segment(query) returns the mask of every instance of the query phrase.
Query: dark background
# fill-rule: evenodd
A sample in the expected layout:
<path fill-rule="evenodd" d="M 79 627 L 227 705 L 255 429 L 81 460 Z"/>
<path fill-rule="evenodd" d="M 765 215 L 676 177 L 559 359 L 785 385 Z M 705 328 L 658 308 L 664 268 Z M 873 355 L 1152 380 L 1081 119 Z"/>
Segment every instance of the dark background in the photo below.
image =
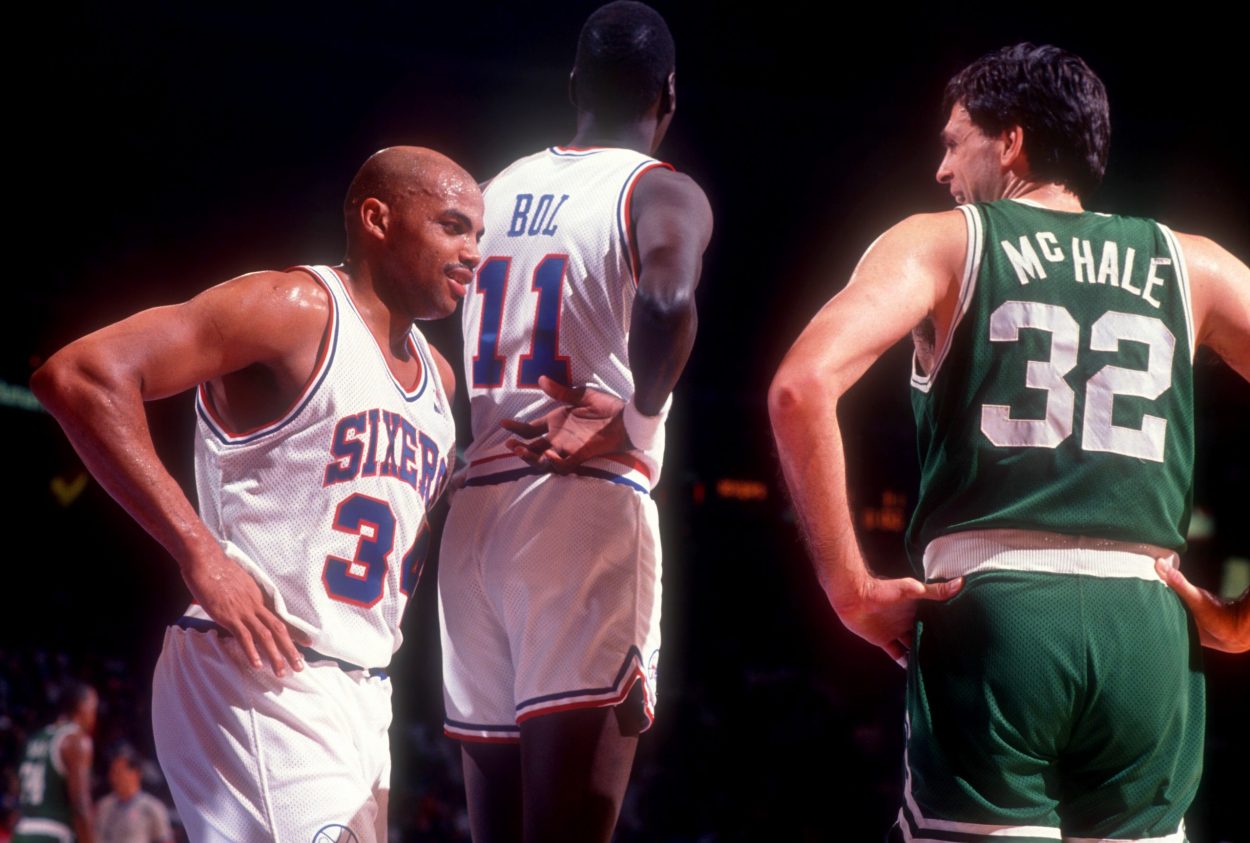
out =
<path fill-rule="evenodd" d="M 1218 18 L 1106 17 L 1083 10 L 953 8 L 913 18 L 883 4 L 859 26 L 823 26 L 799 10 L 736 12 L 661 3 L 678 43 L 678 113 L 660 155 L 701 182 L 717 216 L 700 295 L 700 337 L 673 409 L 664 479 L 656 493 L 665 532 L 664 654 L 659 722 L 644 741 L 618 837 L 623 840 L 877 840 L 895 814 L 901 780 L 901 670 L 839 626 L 807 568 L 779 482 L 763 398 L 773 370 L 810 315 L 840 287 L 875 234 L 909 213 L 950 207 L 948 191 L 935 183 L 942 86 L 952 73 L 987 50 L 1020 40 L 1056 43 L 1081 54 L 1106 82 L 1112 106 L 1112 155 L 1095 210 L 1155 216 L 1182 231 L 1203 233 L 1250 260 L 1243 48 Z M 31 24 L 10 28 L 8 203 L 18 222 L 9 250 L 8 295 L 15 308 L 0 345 L 11 549 L 0 594 L 0 753 L 9 776 L 22 733 L 43 716 L 43 693 L 60 675 L 85 675 L 106 689 L 100 748 L 122 737 L 150 750 L 146 689 L 164 626 L 180 614 L 188 598 L 171 561 L 91 480 L 74 496 L 82 466 L 50 417 L 27 408 L 21 393 L 35 365 L 67 341 L 143 307 L 182 300 L 215 282 L 252 269 L 337 261 L 343 253 L 339 201 L 356 167 L 372 150 L 402 142 L 437 147 L 484 180 L 515 158 L 573 136 L 565 85 L 579 26 L 592 5 L 369 3 L 28 8 Z M 454 744 L 440 737 L 441 698 L 432 569 L 407 614 L 407 644 L 395 660 L 393 821 L 405 840 L 457 839 L 461 808 Z M 915 450 L 907 391 L 907 348 L 884 358 L 844 402 L 852 493 L 868 558 L 884 573 L 904 571 L 900 528 L 916 494 Z M 1196 539 L 1186 561 L 1193 579 L 1216 588 L 1230 556 L 1250 557 L 1247 478 L 1250 388 L 1219 361 L 1199 356 L 1197 507 L 1210 535 Z M 1248 661 L 1210 653 L 1208 772 L 1188 825 L 1194 841 L 1250 839 L 1244 812 Z M 150 406 L 154 435 L 174 474 L 191 486 L 192 399 L 185 395 Z M 458 359 L 458 319 L 421 326 L 451 359 Z"/>

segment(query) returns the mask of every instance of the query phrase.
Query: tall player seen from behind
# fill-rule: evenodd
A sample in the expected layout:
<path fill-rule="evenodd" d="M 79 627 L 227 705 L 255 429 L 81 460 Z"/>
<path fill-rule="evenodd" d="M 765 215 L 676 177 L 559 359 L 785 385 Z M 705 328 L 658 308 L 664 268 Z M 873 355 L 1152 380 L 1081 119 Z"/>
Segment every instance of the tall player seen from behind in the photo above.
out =
<path fill-rule="evenodd" d="M 696 323 L 694 295 L 713 222 L 707 199 L 695 182 L 651 157 L 669 125 L 675 101 L 673 41 L 661 16 L 640 3 L 621 2 L 597 9 L 583 27 L 569 89 L 578 114 L 573 141 L 520 159 L 494 178 L 485 190 L 487 220 L 482 263 L 466 301 L 464 366 L 474 428 L 465 488 L 454 497 L 439 563 L 447 734 L 461 740 L 472 829 L 477 840 L 606 840 L 612 833 L 640 733 L 652 720 L 659 653 L 660 553 L 656 507 L 649 496 L 662 462 L 664 413 L 694 341 Z"/>
<path fill-rule="evenodd" d="M 1182 819 L 1198 785 L 1202 758 L 1203 681 L 1184 606 L 1159 578 L 1177 587 L 1207 644 L 1233 650 L 1250 648 L 1250 594 L 1227 604 L 1189 587 L 1175 570 L 1185 541 L 1193 466 L 1192 358 L 1197 345 L 1206 344 L 1250 380 L 1250 269 L 1208 239 L 1178 234 L 1151 220 L 1088 212 L 1084 202 L 1101 181 L 1110 133 L 1104 85 L 1080 58 L 1059 49 L 1022 44 L 987 55 L 950 80 L 946 98 L 945 155 L 936 175 L 962 207 L 955 211 L 909 217 L 873 242 L 846 287 L 815 316 L 783 361 L 770 391 L 770 410 L 783 467 L 821 583 L 846 627 L 908 665 L 906 794 L 893 839 L 1093 839 L 1183 841 Z M 920 496 L 908 534 L 911 559 L 924 580 L 875 578 L 859 552 L 849 511 L 838 412 L 841 397 L 885 350 L 910 332 L 916 343 L 911 383 L 922 464 Z"/>
<path fill-rule="evenodd" d="M 93 475 L 175 558 L 195 602 L 167 632 L 154 681 L 153 722 L 158 755 L 191 840 L 239 843 L 348 837 L 361 843 L 386 839 L 389 782 L 390 685 L 384 669 L 401 640 L 399 623 L 430 541 L 424 514 L 445 485 L 455 437 L 449 403 L 455 376 L 412 323 L 453 313 L 477 262 L 482 210 L 479 188 L 457 164 L 431 150 L 400 146 L 372 155 L 355 176 L 343 207 L 348 244 L 344 264 L 247 274 L 209 289 L 184 304 L 144 311 L 78 340 L 56 354 L 36 374 L 31 386 L 62 426 Z M 199 515 L 157 457 L 142 403 L 197 387 L 196 473 Z"/>

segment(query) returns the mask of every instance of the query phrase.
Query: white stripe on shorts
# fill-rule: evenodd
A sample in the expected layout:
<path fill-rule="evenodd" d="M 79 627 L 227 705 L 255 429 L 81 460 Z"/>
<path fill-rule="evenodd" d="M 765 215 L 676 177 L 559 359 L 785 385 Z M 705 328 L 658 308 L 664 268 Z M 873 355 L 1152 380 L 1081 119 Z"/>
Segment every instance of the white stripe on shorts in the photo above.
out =
<path fill-rule="evenodd" d="M 959 532 L 937 537 L 926 546 L 923 559 L 926 576 L 930 579 L 951 579 L 982 571 L 1003 570 L 1060 574 L 1075 574 L 1105 578 L 1131 578 L 1152 581 L 1160 581 L 1154 566 L 1156 560 L 1164 560 L 1174 567 L 1180 564 L 1175 551 L 1146 544 L 1137 544 L 1090 537 L 1074 536 L 1038 531 L 1010 529 L 991 529 Z"/>

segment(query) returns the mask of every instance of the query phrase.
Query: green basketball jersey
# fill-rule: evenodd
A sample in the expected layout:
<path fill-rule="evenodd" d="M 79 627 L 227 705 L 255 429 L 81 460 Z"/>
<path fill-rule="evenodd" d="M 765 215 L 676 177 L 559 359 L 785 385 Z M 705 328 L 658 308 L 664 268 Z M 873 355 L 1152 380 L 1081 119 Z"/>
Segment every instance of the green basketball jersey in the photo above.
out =
<path fill-rule="evenodd" d="M 1103 538 L 1183 549 L 1189 517 L 1194 447 L 1192 392 L 1193 329 L 1186 269 L 1174 234 L 1152 220 L 1100 214 L 1059 212 L 1012 200 L 961 207 L 968 225 L 968 258 L 954 325 L 943 348 L 935 348 L 929 373 L 913 364 L 912 395 L 922 470 L 919 501 L 908 531 L 909 551 L 918 566 L 925 546 L 940 535 L 973 529 L 1014 528 Z"/>
<path fill-rule="evenodd" d="M 58 827 L 67 835 L 71 833 L 72 820 L 65 769 L 60 754 L 62 742 L 66 736 L 79 730 L 77 723 L 56 723 L 42 729 L 29 739 L 19 771 L 20 801 L 19 808 L 20 819 L 14 841 L 56 839 L 59 835 L 55 833 Z"/>

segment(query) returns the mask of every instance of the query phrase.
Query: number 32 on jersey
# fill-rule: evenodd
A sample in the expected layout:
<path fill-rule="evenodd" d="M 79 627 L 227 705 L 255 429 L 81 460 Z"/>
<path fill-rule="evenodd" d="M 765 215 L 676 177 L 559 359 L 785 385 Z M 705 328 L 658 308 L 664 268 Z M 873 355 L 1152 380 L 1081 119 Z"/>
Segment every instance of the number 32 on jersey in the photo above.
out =
<path fill-rule="evenodd" d="M 526 389 L 539 389 L 538 378 L 545 375 L 565 385 L 571 384 L 570 358 L 559 354 L 559 330 L 568 261 L 568 254 L 548 254 L 538 263 L 532 274 L 531 289 L 537 296 L 534 313 L 529 332 L 529 352 L 519 356 L 516 387 Z M 503 386 L 508 361 L 500 354 L 502 331 L 510 329 L 524 329 L 525 325 L 507 326 L 503 324 L 504 306 L 510 276 L 513 270 L 511 257 L 490 257 L 483 262 L 476 279 L 476 293 L 483 297 L 478 346 L 472 362 L 473 388 L 488 389 Z M 503 346 L 521 347 L 512 337 Z"/>
<path fill-rule="evenodd" d="M 1140 429 L 1112 423 L 1113 400 L 1119 395 L 1155 400 L 1171 387 L 1175 336 L 1159 318 L 1108 310 L 1093 323 L 1089 345 L 1091 351 L 1117 352 L 1122 341 L 1141 343 L 1149 349 L 1144 371 L 1107 364 L 1087 379 L 1080 446 L 1083 450 L 1113 453 L 1163 463 L 1167 420 L 1144 413 Z M 995 446 L 1055 448 L 1074 432 L 1075 393 L 1064 377 L 1077 366 L 1081 326 L 1065 307 L 1035 302 L 1011 300 L 1000 305 L 990 316 L 989 340 L 996 343 L 1018 342 L 1020 329 L 1035 329 L 1050 333 L 1050 358 L 1028 361 L 1024 386 L 1047 391 L 1045 419 L 1013 419 L 1009 405 L 983 404 L 981 410 L 981 431 Z"/>

